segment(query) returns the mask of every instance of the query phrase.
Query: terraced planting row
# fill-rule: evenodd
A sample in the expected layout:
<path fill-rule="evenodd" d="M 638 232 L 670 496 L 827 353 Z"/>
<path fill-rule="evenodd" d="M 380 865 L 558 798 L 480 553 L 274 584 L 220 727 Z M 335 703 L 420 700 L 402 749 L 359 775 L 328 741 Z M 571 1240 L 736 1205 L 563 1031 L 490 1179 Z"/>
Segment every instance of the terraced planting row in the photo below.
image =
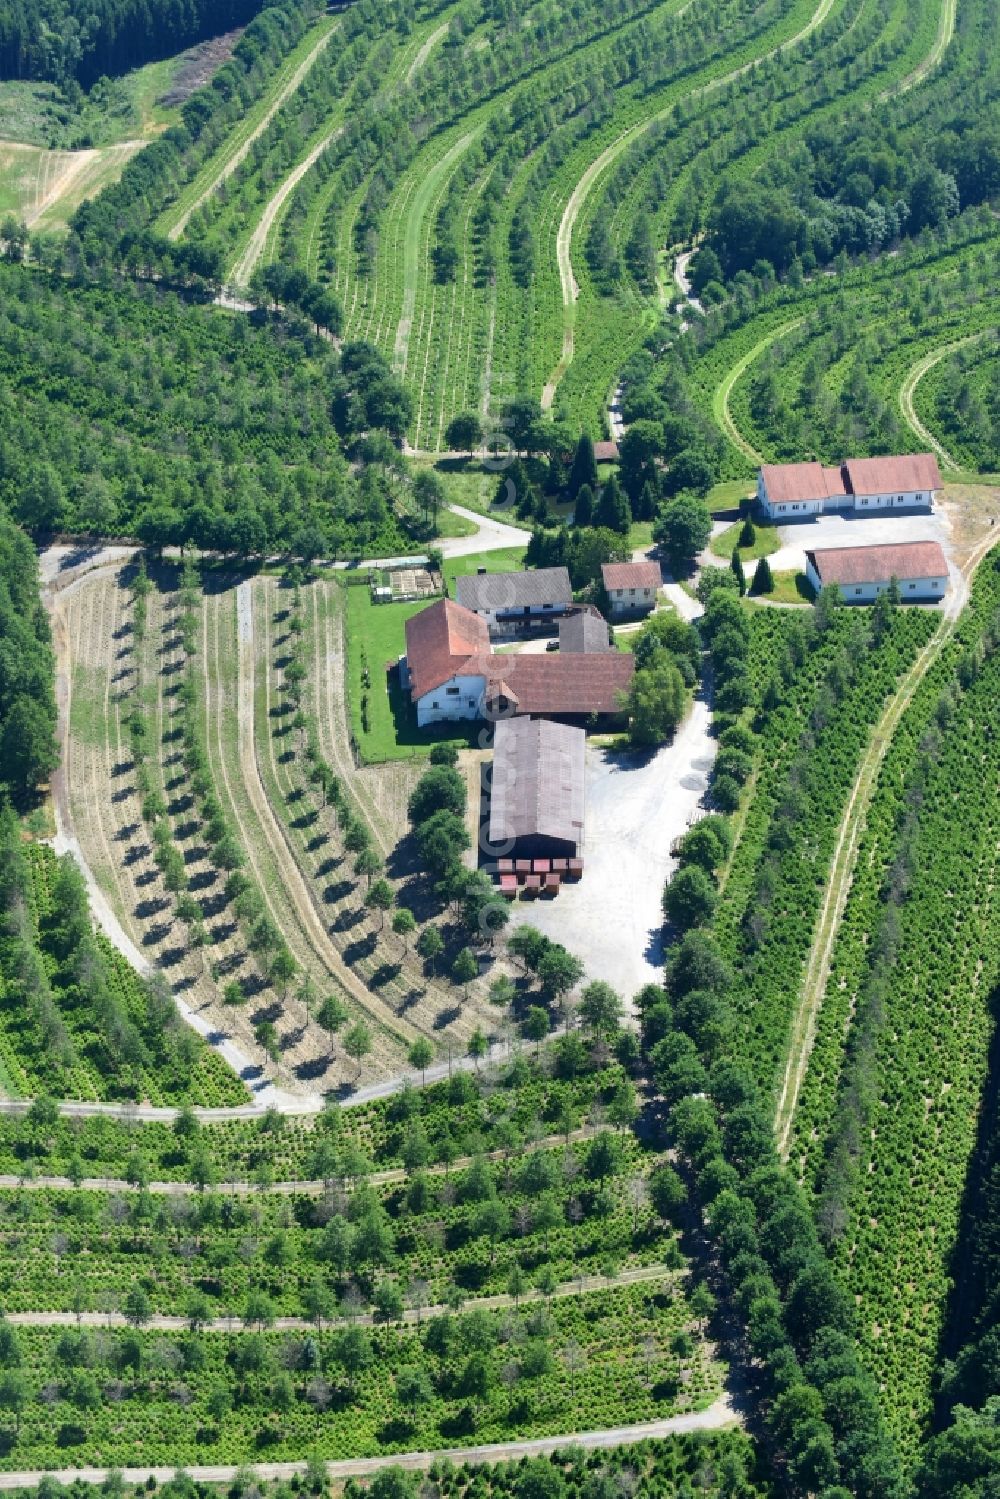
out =
<path fill-rule="evenodd" d="M 427 1174 L 418 1164 L 428 1152 L 427 1136 L 414 1125 L 404 1137 L 404 1151 L 413 1164 L 405 1183 L 370 1186 L 361 1178 L 347 1192 L 339 1182 L 319 1195 L 266 1194 L 236 1198 L 211 1194 L 151 1197 L 127 1191 L 114 1195 L 88 1190 L 0 1192 L 0 1276 L 7 1313 L 42 1309 L 96 1312 L 123 1308 L 123 1286 L 139 1284 L 153 1313 L 185 1316 L 197 1307 L 202 1320 L 232 1316 L 252 1320 L 250 1298 L 263 1295 L 272 1315 L 310 1318 L 309 1291 L 319 1278 L 331 1294 L 327 1320 L 339 1306 L 387 1306 L 413 1286 L 413 1306 L 440 1306 L 457 1297 L 520 1296 L 592 1276 L 658 1266 L 666 1279 L 665 1253 L 676 1271 L 682 1258 L 649 1204 L 648 1176 L 655 1162 L 632 1141 L 603 1131 L 583 1143 L 535 1151 L 495 1164 L 479 1156 L 466 1169 Z"/>
<path fill-rule="evenodd" d="M 414 28 L 399 12 L 350 13 L 339 24 L 344 33 L 343 44 L 326 53 L 283 101 L 240 165 L 239 173 L 218 186 L 190 221 L 187 232 L 192 239 L 203 239 L 224 247 L 228 272 L 238 285 L 245 285 L 255 265 L 277 244 L 278 221 L 294 185 L 333 144 L 347 121 L 380 106 L 376 101 L 401 84 L 421 44 L 438 26 L 440 6 L 429 9 Z"/>
<path fill-rule="evenodd" d="M 158 687 L 162 633 L 154 625 L 136 658 L 131 644 L 133 607 L 126 581 L 114 574 L 87 579 L 59 608 L 72 656 L 71 695 L 64 772 L 71 821 L 85 858 L 124 935 L 132 942 L 131 955 L 137 966 L 159 967 L 184 1005 L 197 1011 L 218 1001 L 203 947 L 190 943 L 172 911 L 173 903 L 144 831 L 142 804 L 125 718 L 136 686 L 163 711 Z M 165 797 L 168 774 L 159 766 L 160 739 L 154 745 L 158 795 Z M 236 1040 L 252 1054 L 254 1042 L 248 1026 L 235 1024 Z M 190 868 L 185 861 L 185 878 L 196 877 L 205 867 Z M 225 957 L 225 932 L 218 937 Z M 245 1098 L 245 1091 L 237 1086 L 236 1097 Z M 193 833 L 188 852 L 196 850 Z"/>
<path fill-rule="evenodd" d="M 543 1048 L 540 1056 L 519 1056 L 501 1068 L 484 1068 L 481 1075 L 457 1071 L 451 1079 L 348 1108 L 330 1106 L 317 1116 L 285 1116 L 270 1110 L 259 1118 L 199 1121 L 185 1112 L 172 1123 L 103 1116 L 84 1118 L 61 1116 L 43 1100 L 23 1118 L 0 1112 L 0 1173 L 92 1178 L 199 1184 L 207 1163 L 208 1183 L 343 1182 L 403 1167 L 403 1144 L 411 1125 L 424 1132 L 429 1146 L 427 1170 L 448 1169 L 456 1160 L 485 1152 L 512 1155 L 539 1140 L 599 1125 L 624 1076 L 619 1066 L 596 1067 L 569 1077 L 553 1076 L 556 1054 Z"/>
<path fill-rule="evenodd" d="M 287 644 L 282 628 L 291 608 L 271 579 L 253 585 L 252 617 L 255 677 L 253 730 L 256 765 L 271 807 L 307 887 L 316 915 L 347 963 L 369 991 L 369 1016 L 374 1024 L 388 1024 L 410 1044 L 420 1032 L 440 1036 L 461 1053 L 478 1022 L 490 1023 L 483 1006 L 459 1001 L 455 991 L 429 979 L 413 948 L 418 931 L 405 941 L 391 932 L 384 919 L 367 910 L 364 902 L 371 880 L 351 876 L 354 860 L 332 806 L 320 803 L 308 779 L 302 730 L 296 730 L 282 700 Z M 336 623 L 323 615 L 323 601 L 318 596 L 312 612 L 301 599 L 304 655 L 312 666 L 305 669 L 316 693 L 316 726 L 322 744 L 321 724 L 346 741 L 346 718 L 326 696 L 330 674 L 322 670 L 327 650 L 327 625 Z M 414 897 L 401 887 L 401 904 Z M 337 585 L 316 585 L 328 591 Z M 317 629 L 310 628 L 315 613 Z"/>
<path fill-rule="evenodd" d="M 564 403 L 580 422 L 593 424 L 624 363 L 645 339 L 658 316 L 654 259 L 658 246 L 685 241 L 706 211 L 705 193 L 723 170 L 732 181 L 747 177 L 804 132 L 841 113 L 848 95 L 854 110 L 877 98 L 886 77 L 900 76 L 925 46 L 934 23 L 930 7 L 904 6 L 893 0 L 874 6 L 857 1 L 824 17 L 821 46 L 812 38 L 686 101 L 669 118 L 639 135 L 607 168 L 584 205 L 574 230 L 573 270 L 579 289 L 573 360 L 560 387 Z"/>
<path fill-rule="evenodd" d="M 792 1161 L 814 1193 L 821 1228 L 832 1247 L 841 1278 L 859 1304 L 863 1356 L 882 1387 L 900 1443 L 911 1459 L 929 1414 L 932 1376 L 949 1288 L 949 1256 L 955 1237 L 992 1027 L 990 995 L 1000 970 L 993 891 L 1000 844 L 1000 769 L 986 723 L 997 674 L 996 610 L 1000 597 L 1000 569 L 995 551 L 982 563 L 969 611 L 919 687 L 887 752 L 860 849 L 857 868 L 836 942 L 829 980 L 796 1121 Z M 981 789 L 974 802 L 955 794 L 956 786 L 974 784 Z"/>
<path fill-rule="evenodd" d="M 121 1333 L 19 1328 L 15 1337 L 25 1372 L 18 1430 L 0 1461 L 5 1468 L 55 1464 L 71 1451 L 76 1461 L 180 1464 L 294 1457 L 306 1450 L 328 1458 L 405 1450 L 416 1440 L 424 1449 L 501 1439 L 513 1429 L 530 1436 L 623 1424 L 709 1404 L 720 1388 L 720 1371 L 690 1334 L 694 1319 L 683 1296 L 639 1287 L 553 1301 L 549 1307 L 437 1317 L 417 1329 L 389 1327 L 303 1334 Z"/>
<path fill-rule="evenodd" d="M 239 166 L 285 100 L 292 96 L 328 45 L 337 23 L 333 17 L 324 16 L 307 29 L 279 62 L 268 58 L 271 67 L 270 76 L 260 64 L 253 73 L 258 92 L 250 107 L 244 109 L 219 138 L 217 149 L 206 153 L 196 173 L 161 213 L 154 227 L 160 232 L 175 240 L 183 233 L 189 220 Z M 211 135 L 205 144 L 211 145 Z"/>
<path fill-rule="evenodd" d="M 740 1051 L 764 1091 L 775 1087 L 821 895 L 841 816 L 858 760 L 886 697 L 935 627 L 933 616 L 917 611 L 900 611 L 879 625 L 877 651 L 869 618 L 836 609 L 809 625 L 794 618 L 779 628 L 784 645 L 762 699 L 769 709 L 761 724 L 761 766 L 728 868 L 714 926 L 720 949 L 739 975 L 729 1000 L 740 1029 Z M 767 639 L 775 627 L 755 626 Z"/>
<path fill-rule="evenodd" d="M 833 324 L 841 315 L 850 323 L 855 307 L 869 325 L 881 325 L 883 298 L 898 298 L 897 314 L 918 329 L 924 316 L 922 306 L 926 300 L 950 329 L 989 327 L 995 319 L 991 280 L 979 284 L 977 266 L 992 265 L 996 247 L 996 227 L 987 215 L 972 211 L 951 222 L 930 245 L 910 242 L 901 247 L 896 259 L 842 270 L 836 277 L 824 276 L 807 281 L 800 290 L 780 286 L 752 301 L 738 299 L 700 321 L 688 336 L 693 342 L 681 366 L 675 359 L 653 373 L 650 389 L 682 380 L 695 408 L 727 438 L 721 471 L 725 477 L 749 477 L 755 466 L 750 450 L 762 451 L 769 460 L 776 455 L 771 447 L 757 448 L 756 438 L 767 445 L 775 410 L 791 423 L 792 398 L 772 381 L 757 402 L 762 428 L 758 433 L 750 406 L 750 387 L 758 372 L 758 364 L 783 338 L 809 339 L 812 318 Z M 894 367 L 891 377 L 874 367 L 866 378 L 873 390 L 862 389 L 866 406 L 884 417 L 897 407 L 898 393 L 909 367 L 909 351 Z M 918 450 L 927 443 L 905 425 L 897 433 L 904 449 Z M 873 444 L 879 431 L 872 423 L 868 430 Z M 848 430 L 861 442 L 867 430 Z M 819 389 L 821 368 L 818 364 L 815 384 Z M 816 432 L 823 437 L 822 421 L 818 419 Z"/>
<path fill-rule="evenodd" d="M 942 443 L 961 468 L 974 472 L 996 473 L 1000 468 L 1000 392 L 998 388 L 997 332 L 994 325 L 978 335 L 962 333 L 963 342 L 950 351 L 947 347 L 921 377 L 913 392 L 913 403 L 918 418 Z"/>
<path fill-rule="evenodd" d="M 880 287 L 865 305 L 861 299 L 848 308 L 828 302 L 807 320 L 768 346 L 731 392 L 730 410 L 737 428 L 750 444 L 782 461 L 808 448 L 832 461 L 833 455 L 855 450 L 884 451 L 912 450 L 920 446 L 920 436 L 905 423 L 896 398 L 909 370 L 927 351 L 995 328 L 1000 308 L 995 288 L 1000 249 L 992 244 L 931 273 L 905 278 L 895 287 Z"/>

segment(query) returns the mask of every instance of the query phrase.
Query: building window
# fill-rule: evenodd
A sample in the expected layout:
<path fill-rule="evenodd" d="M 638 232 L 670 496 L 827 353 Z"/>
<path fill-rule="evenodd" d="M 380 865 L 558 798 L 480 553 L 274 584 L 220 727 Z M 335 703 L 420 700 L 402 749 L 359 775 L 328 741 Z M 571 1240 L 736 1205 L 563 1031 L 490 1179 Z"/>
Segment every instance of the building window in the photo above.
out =
<path fill-rule="evenodd" d="M 797 511 L 799 509 L 799 505 L 796 503 L 791 506 L 793 511 Z"/>
<path fill-rule="evenodd" d="M 863 591 L 861 587 L 855 589 L 855 595 L 860 596 Z"/>
<path fill-rule="evenodd" d="M 868 506 L 869 502 L 867 498 L 861 500 L 862 506 Z"/>
<path fill-rule="evenodd" d="M 434 700 L 431 704 L 432 709 L 439 709 L 439 705 L 438 701 Z"/>
<path fill-rule="evenodd" d="M 916 584 L 914 582 L 910 582 L 908 585 L 909 590 L 913 591 L 916 587 Z"/>
<path fill-rule="evenodd" d="M 630 589 L 629 592 L 629 597 L 634 599 L 635 595 L 635 589 Z"/>
<path fill-rule="evenodd" d="M 446 694 L 458 696 L 460 692 L 459 686 L 448 686 L 446 689 Z"/>

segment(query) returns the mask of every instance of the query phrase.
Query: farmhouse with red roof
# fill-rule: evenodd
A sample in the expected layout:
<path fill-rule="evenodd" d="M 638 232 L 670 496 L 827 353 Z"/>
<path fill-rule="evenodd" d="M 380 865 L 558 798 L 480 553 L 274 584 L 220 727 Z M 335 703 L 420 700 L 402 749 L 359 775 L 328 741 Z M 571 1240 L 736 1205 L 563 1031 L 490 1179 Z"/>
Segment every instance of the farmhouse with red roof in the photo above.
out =
<path fill-rule="evenodd" d="M 618 714 L 621 694 L 628 691 L 634 670 L 633 654 L 608 649 L 607 632 L 582 632 L 574 648 L 550 654 L 494 654 L 491 650 L 487 620 L 445 597 L 406 621 L 406 653 L 399 663 L 400 679 L 416 708 L 418 725 L 480 717 L 494 719 L 528 714 L 549 717 L 573 717 Z"/>
<path fill-rule="evenodd" d="M 890 509 L 929 510 L 942 483 L 936 459 L 931 453 L 862 459 L 847 459 L 837 466 L 826 467 L 814 461 L 775 465 L 763 465 L 759 472 L 757 495 L 762 510 L 769 518 L 790 521 L 833 510 L 845 510 L 858 514 L 883 512 Z"/>

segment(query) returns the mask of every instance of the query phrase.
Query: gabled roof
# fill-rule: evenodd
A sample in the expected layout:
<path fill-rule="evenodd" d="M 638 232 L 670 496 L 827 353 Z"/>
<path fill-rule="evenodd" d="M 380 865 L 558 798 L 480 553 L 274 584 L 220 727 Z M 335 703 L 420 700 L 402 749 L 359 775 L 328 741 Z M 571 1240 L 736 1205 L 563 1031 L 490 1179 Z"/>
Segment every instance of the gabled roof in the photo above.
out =
<path fill-rule="evenodd" d="M 595 462 L 619 462 L 619 444 L 613 440 L 602 440 L 593 443 Z"/>
<path fill-rule="evenodd" d="M 547 720 L 524 717 L 500 720 L 495 727 L 490 806 L 489 839 L 493 845 L 536 834 L 563 840 L 577 848 L 582 840 L 584 813 L 584 730 Z"/>
<path fill-rule="evenodd" d="M 549 604 L 567 605 L 573 601 L 568 571 L 564 566 L 526 571 L 461 576 L 456 582 L 456 599 L 466 608 L 484 612 Z"/>
<path fill-rule="evenodd" d="M 448 599 L 441 599 L 407 619 L 405 627 L 407 664 L 411 675 L 411 691 L 414 700 L 461 673 L 471 657 L 483 652 L 489 654 L 489 635 L 487 623 L 477 615 Z"/>
<path fill-rule="evenodd" d="M 930 453 L 921 453 L 861 459 L 847 459 L 843 465 L 850 492 L 856 495 L 873 495 L 930 491 L 940 488 L 942 482 L 936 458 Z"/>
<path fill-rule="evenodd" d="M 487 692 L 487 709 L 496 704 L 500 676 L 516 701 L 517 711 L 522 714 L 565 715 L 606 714 L 620 712 L 620 694 L 628 692 L 635 667 L 632 652 L 609 651 L 598 653 L 519 654 L 494 658 L 500 669 L 491 678 Z"/>
<path fill-rule="evenodd" d="M 659 590 L 662 582 L 661 570 L 659 563 L 651 561 L 641 562 L 611 562 L 602 564 L 602 576 L 605 589 L 609 592 L 616 589 L 650 589 Z"/>
<path fill-rule="evenodd" d="M 761 472 L 768 500 L 772 503 L 807 500 L 823 500 L 829 496 L 828 481 L 824 468 L 817 462 L 802 462 L 782 465 L 762 465 Z"/>
<path fill-rule="evenodd" d="M 582 653 L 595 653 L 615 649 L 610 642 L 607 622 L 597 610 L 588 608 L 563 616 L 559 624 L 559 652 Z"/>
<path fill-rule="evenodd" d="M 521 713 L 564 715 L 619 712 L 619 694 L 628 690 L 635 667 L 632 653 L 613 650 L 544 654 L 495 654 L 490 650 L 487 623 L 452 600 L 442 599 L 406 620 L 406 656 L 413 702 L 459 675 L 484 677 L 488 712 L 501 713 L 501 699 Z"/>
<path fill-rule="evenodd" d="M 805 555 L 817 572 L 822 584 L 855 585 L 870 583 L 887 583 L 895 576 L 899 581 L 948 576 L 948 565 L 941 546 L 935 540 L 882 545 L 807 550 Z"/>

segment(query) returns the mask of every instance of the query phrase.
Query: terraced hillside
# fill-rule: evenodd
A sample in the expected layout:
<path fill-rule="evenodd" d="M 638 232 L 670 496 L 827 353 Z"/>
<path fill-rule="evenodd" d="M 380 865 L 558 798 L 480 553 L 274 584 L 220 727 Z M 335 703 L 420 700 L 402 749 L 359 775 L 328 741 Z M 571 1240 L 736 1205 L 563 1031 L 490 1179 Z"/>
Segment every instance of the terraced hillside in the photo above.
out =
<path fill-rule="evenodd" d="M 711 208 L 711 182 L 745 183 L 786 149 L 842 126 L 848 106 L 855 117 L 891 110 L 903 130 L 924 128 L 964 80 L 990 23 L 973 5 L 961 17 L 932 3 L 778 0 L 750 12 L 737 5 L 621 0 L 617 7 L 578 7 L 567 27 L 545 3 L 515 14 L 436 4 L 389 12 L 377 27 L 361 16 L 336 22 L 342 40 L 331 50 L 319 22 L 292 53 L 236 135 L 231 133 L 161 220 L 161 226 L 220 252 L 227 274 L 241 286 L 272 259 L 296 265 L 337 292 L 348 337 L 370 340 L 390 358 L 413 396 L 412 444 L 438 451 L 449 419 L 466 408 L 497 416 L 506 400 L 522 392 L 599 433 L 608 398 L 630 357 L 655 330 L 671 335 L 665 246 L 700 233 Z"/>

